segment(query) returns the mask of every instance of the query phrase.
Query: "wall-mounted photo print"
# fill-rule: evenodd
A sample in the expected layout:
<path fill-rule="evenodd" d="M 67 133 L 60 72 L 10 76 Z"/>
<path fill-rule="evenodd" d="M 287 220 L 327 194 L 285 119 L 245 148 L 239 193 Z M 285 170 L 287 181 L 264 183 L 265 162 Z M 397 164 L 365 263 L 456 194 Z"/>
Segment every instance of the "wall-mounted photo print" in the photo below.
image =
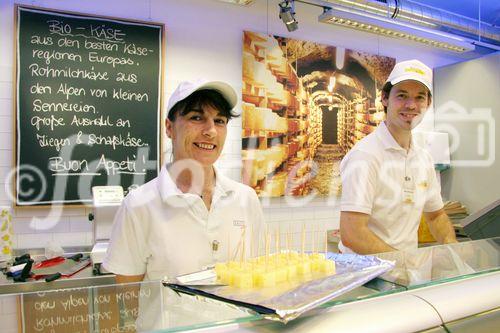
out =
<path fill-rule="evenodd" d="M 396 59 L 333 46 L 245 31 L 243 46 L 242 137 L 243 182 L 255 189 L 259 196 L 270 197 L 308 195 L 313 191 L 322 196 L 339 196 L 341 189 L 339 166 L 341 159 L 355 143 L 373 131 L 385 117 L 380 98 L 382 86 L 395 64 Z"/>

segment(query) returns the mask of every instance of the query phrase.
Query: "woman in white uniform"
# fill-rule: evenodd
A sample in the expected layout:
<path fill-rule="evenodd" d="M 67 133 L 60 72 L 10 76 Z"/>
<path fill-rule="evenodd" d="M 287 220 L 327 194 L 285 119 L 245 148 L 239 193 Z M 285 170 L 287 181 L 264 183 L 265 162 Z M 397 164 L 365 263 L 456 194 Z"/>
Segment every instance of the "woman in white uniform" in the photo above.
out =
<path fill-rule="evenodd" d="M 158 280 L 202 270 L 218 261 L 225 261 L 234 256 L 243 233 L 249 238 L 253 234 L 254 240 L 246 239 L 247 255 L 252 242 L 256 242 L 263 220 L 262 210 L 255 191 L 249 187 L 226 177 L 213 166 L 223 149 L 227 133 L 228 121 L 236 115 L 231 112 L 238 100 L 234 89 L 226 83 L 197 80 L 180 84 L 169 99 L 165 124 L 166 134 L 172 141 L 173 161 L 163 167 L 158 177 L 128 194 L 116 216 L 107 256 L 103 264 L 104 268 L 117 275 L 117 282 L 135 282 L 145 280 Z"/>

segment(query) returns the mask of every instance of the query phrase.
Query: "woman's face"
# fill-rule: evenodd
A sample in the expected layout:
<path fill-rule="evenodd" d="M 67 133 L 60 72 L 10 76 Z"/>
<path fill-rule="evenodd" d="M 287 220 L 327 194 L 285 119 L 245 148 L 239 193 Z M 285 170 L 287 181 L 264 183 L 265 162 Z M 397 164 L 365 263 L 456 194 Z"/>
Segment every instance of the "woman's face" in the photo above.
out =
<path fill-rule="evenodd" d="M 221 154 L 227 134 L 227 127 L 228 119 L 224 116 L 216 109 L 210 106 L 203 106 L 192 110 L 188 110 L 184 115 L 178 114 L 174 121 L 167 119 L 165 124 L 167 136 L 172 140 L 174 162 L 184 159 L 192 159 L 197 161 L 204 166 L 212 166 Z"/>

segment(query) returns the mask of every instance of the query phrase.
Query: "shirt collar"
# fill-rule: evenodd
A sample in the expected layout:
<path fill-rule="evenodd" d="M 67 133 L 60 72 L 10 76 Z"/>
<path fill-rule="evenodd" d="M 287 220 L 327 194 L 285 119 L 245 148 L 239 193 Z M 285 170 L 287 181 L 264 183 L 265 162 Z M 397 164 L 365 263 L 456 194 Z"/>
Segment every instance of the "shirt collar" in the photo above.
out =
<path fill-rule="evenodd" d="M 165 164 L 161 169 L 159 176 L 159 190 L 162 200 L 165 201 L 172 197 L 181 197 L 192 196 L 192 193 L 185 193 L 180 190 L 172 179 Z M 234 187 L 232 186 L 231 181 L 214 167 L 215 177 L 216 175 L 216 180 L 214 192 L 214 197 L 220 197 L 229 195 L 230 193 L 234 191 Z"/>
<path fill-rule="evenodd" d="M 382 143 L 385 150 L 390 150 L 390 149 L 407 152 L 406 150 L 400 146 L 389 131 L 384 121 L 380 123 L 376 130 L 376 134 L 379 139 Z M 410 148 L 408 152 L 409 155 L 413 154 L 416 147 L 415 141 L 412 136 L 410 143 Z"/>

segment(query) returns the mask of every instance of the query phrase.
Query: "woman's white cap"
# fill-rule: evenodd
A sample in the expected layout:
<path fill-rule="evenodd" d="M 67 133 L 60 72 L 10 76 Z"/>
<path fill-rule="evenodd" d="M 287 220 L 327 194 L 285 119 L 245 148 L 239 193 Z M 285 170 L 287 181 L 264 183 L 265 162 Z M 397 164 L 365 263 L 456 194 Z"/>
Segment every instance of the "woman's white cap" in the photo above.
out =
<path fill-rule="evenodd" d="M 195 92 L 199 90 L 206 89 L 210 89 L 218 91 L 227 101 L 231 109 L 235 107 L 237 103 L 237 95 L 234 89 L 228 84 L 224 82 L 220 81 L 210 81 L 203 79 L 200 79 L 192 81 L 184 81 L 180 83 L 172 94 L 168 102 L 167 111 L 167 117 L 169 116 L 171 111 L 175 104 L 183 100 L 188 97 Z"/>

